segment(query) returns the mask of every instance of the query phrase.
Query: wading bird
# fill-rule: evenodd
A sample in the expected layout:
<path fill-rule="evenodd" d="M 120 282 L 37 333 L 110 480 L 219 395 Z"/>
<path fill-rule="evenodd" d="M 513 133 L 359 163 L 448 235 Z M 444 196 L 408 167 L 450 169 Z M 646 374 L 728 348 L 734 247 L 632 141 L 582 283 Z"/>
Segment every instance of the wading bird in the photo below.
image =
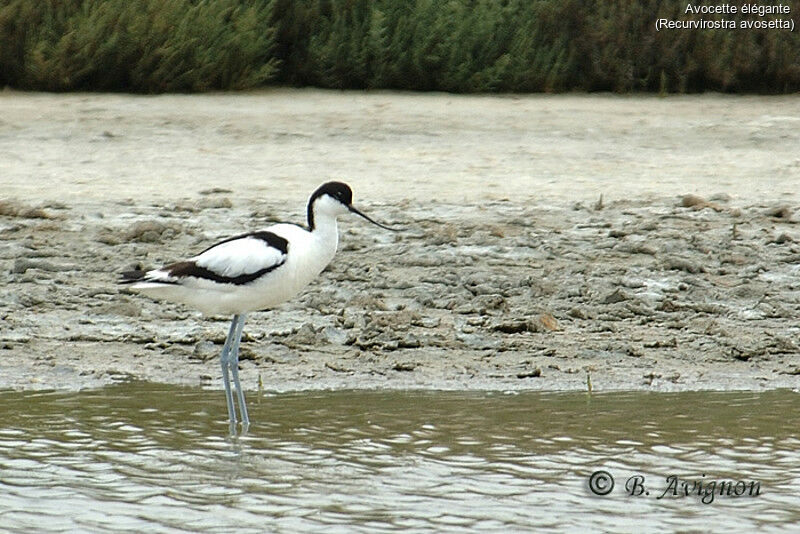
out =
<path fill-rule="evenodd" d="M 246 315 L 250 312 L 271 309 L 295 296 L 323 271 L 336 254 L 338 242 L 337 216 L 351 212 L 384 229 L 396 230 L 373 220 L 352 205 L 352 192 L 349 186 L 340 182 L 329 182 L 320 186 L 309 198 L 307 208 L 307 228 L 287 223 L 275 224 L 263 230 L 240 235 L 221 241 L 189 259 L 149 271 L 137 270 L 124 272 L 122 283 L 150 297 L 183 303 L 211 315 L 234 315 L 220 356 L 223 380 L 231 429 L 235 429 L 236 417 L 231 381 L 232 377 L 244 431 L 250 424 L 238 371 L 238 350 Z"/>

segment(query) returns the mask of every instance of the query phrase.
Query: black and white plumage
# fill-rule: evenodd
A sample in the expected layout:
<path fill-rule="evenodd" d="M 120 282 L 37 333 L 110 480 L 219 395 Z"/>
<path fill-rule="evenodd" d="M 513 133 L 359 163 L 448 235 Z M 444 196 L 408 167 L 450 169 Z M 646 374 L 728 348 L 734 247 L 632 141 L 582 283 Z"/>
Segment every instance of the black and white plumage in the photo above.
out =
<path fill-rule="evenodd" d="M 352 192 L 349 186 L 340 182 L 329 182 L 320 186 L 309 198 L 307 210 L 308 227 L 304 228 L 293 224 L 277 224 L 260 231 L 243 234 L 221 241 L 189 259 L 148 271 L 130 271 L 123 273 L 122 284 L 128 284 L 130 289 L 152 297 L 182 303 L 198 309 L 207 314 L 233 314 L 234 318 L 221 355 L 223 377 L 232 429 L 236 421 L 229 375 L 233 376 L 244 428 L 249 424 L 243 393 L 238 378 L 238 348 L 245 316 L 249 312 L 270 309 L 292 298 L 320 274 L 333 258 L 338 246 L 337 216 L 352 212 L 385 229 L 394 230 L 376 222 L 352 206 Z"/>

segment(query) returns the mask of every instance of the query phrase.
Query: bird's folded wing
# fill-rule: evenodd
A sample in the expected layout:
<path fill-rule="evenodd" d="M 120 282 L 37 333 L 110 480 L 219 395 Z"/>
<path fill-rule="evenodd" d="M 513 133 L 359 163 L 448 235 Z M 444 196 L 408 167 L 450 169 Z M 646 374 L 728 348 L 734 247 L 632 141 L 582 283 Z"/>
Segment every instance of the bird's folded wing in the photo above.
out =
<path fill-rule="evenodd" d="M 158 287 L 165 285 L 191 285 L 200 284 L 204 286 L 224 284 L 241 285 L 251 283 L 285 263 L 288 251 L 288 241 L 272 232 L 262 231 L 237 236 L 218 243 L 186 261 L 174 263 L 161 268 L 145 272 L 135 271 L 123 273 L 123 283 L 130 284 L 135 288 Z"/>
<path fill-rule="evenodd" d="M 288 250 L 288 244 L 286 240 L 270 232 L 256 232 L 227 240 L 209 248 L 190 260 L 198 267 L 206 270 L 220 277 L 231 278 L 267 272 L 281 265 L 285 262 Z"/>

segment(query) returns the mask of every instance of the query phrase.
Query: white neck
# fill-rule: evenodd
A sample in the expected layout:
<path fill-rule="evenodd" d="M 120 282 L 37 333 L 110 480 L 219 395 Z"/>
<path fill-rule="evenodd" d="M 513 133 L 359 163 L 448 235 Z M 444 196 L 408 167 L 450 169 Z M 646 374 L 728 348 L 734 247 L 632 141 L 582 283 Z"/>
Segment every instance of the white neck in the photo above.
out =
<path fill-rule="evenodd" d="M 316 242 L 320 243 L 321 249 L 325 251 L 321 254 L 326 264 L 331 260 L 335 254 L 338 247 L 338 228 L 336 216 L 326 210 L 315 210 L 314 217 L 314 227 L 312 234 Z"/>
<path fill-rule="evenodd" d="M 314 210 L 314 228 L 312 231 L 315 235 L 319 234 L 321 236 L 330 234 L 334 235 L 338 235 L 338 229 L 336 216 L 323 210 Z"/>

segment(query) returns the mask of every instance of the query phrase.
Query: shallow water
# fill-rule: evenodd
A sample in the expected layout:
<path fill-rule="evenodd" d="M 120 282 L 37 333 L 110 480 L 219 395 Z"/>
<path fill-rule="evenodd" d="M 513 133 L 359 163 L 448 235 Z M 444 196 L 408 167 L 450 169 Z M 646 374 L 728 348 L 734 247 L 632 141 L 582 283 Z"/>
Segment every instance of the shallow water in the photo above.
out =
<path fill-rule="evenodd" d="M 513 394 L 440 392 L 352 391 L 250 395 L 249 404 L 253 425 L 246 437 L 228 438 L 223 392 L 135 382 L 83 393 L 0 392 L 0 530 L 10 532 L 116 531 L 123 532 L 260 532 L 458 530 L 656 531 L 726 529 L 770 531 L 800 521 L 800 394 L 792 391 L 712 393 Z M 713 480 L 759 482 L 758 495 L 717 495 L 706 505 L 701 494 L 666 491 L 670 474 L 705 484 Z M 617 481 L 607 496 L 592 495 L 587 480 L 597 470 L 607 470 Z M 625 488 L 628 477 L 643 474 L 649 495 L 630 496 Z"/>

